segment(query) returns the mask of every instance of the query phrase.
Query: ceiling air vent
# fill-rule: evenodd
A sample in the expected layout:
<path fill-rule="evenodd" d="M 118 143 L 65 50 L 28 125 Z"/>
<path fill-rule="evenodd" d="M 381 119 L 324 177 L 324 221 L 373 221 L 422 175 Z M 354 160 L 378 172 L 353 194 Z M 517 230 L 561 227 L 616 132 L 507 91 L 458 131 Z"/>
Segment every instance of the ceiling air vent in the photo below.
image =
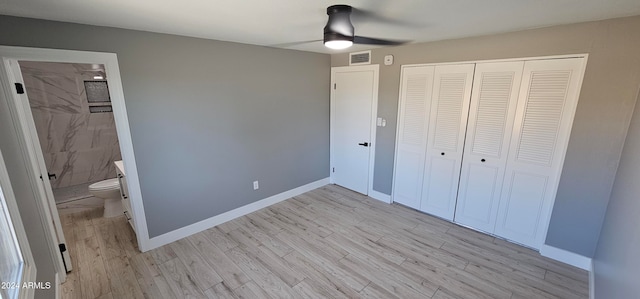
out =
<path fill-rule="evenodd" d="M 370 50 L 368 51 L 350 53 L 350 56 L 349 65 L 358 65 L 371 64 L 371 52 Z"/>

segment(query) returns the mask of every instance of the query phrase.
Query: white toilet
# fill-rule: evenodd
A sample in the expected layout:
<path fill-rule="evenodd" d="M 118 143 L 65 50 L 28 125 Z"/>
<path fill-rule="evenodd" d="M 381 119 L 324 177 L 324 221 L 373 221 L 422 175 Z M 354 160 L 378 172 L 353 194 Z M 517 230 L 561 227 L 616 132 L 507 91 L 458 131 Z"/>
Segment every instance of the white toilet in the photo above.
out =
<path fill-rule="evenodd" d="M 108 218 L 123 215 L 123 207 L 121 202 L 121 198 L 119 182 L 117 178 L 113 178 L 97 182 L 92 184 L 88 187 L 89 193 L 96 197 L 104 199 L 104 212 L 103 217 Z"/>

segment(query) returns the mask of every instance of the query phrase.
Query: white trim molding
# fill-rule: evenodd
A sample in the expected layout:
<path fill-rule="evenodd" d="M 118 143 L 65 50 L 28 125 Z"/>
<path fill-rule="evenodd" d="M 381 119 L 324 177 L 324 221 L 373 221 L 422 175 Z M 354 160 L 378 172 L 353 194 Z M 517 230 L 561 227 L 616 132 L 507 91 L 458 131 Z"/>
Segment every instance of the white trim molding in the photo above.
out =
<path fill-rule="evenodd" d="M 238 208 L 209 218 L 164 234 L 154 237 L 149 240 L 149 246 L 148 250 L 154 249 L 197 233 L 234 219 L 277 203 L 298 195 L 302 194 L 329 184 L 329 178 L 325 178 L 278 194 L 277 194 Z"/>
<path fill-rule="evenodd" d="M 591 299 L 595 299 L 595 268 L 593 260 L 592 261 L 590 267 L 591 265 L 591 267 L 589 271 L 589 298 Z"/>
<path fill-rule="evenodd" d="M 390 204 L 392 203 L 391 198 L 391 196 L 380 192 L 375 190 L 370 190 L 368 196 L 374 199 Z"/>
<path fill-rule="evenodd" d="M 408 67 L 425 66 L 452 65 L 460 64 L 475 63 L 473 64 L 482 63 L 504 62 L 515 61 L 521 61 L 544 60 L 555 59 L 578 58 L 584 58 L 585 60 L 584 65 L 586 66 L 587 61 L 589 54 L 587 53 L 578 53 L 576 54 L 553 55 L 545 56 L 536 56 L 520 57 L 510 58 L 496 59 L 474 60 L 443 62 L 426 63 L 410 64 L 403 65 L 400 67 L 410 66 Z"/>
<path fill-rule="evenodd" d="M 543 244 L 539 251 L 541 255 L 564 263 L 570 265 L 592 272 L 592 259 L 575 253 L 558 248 L 545 244 Z"/>
<path fill-rule="evenodd" d="M 59 278 L 59 274 L 57 272 L 55 275 L 55 299 L 60 299 L 61 297 L 61 283 Z"/>

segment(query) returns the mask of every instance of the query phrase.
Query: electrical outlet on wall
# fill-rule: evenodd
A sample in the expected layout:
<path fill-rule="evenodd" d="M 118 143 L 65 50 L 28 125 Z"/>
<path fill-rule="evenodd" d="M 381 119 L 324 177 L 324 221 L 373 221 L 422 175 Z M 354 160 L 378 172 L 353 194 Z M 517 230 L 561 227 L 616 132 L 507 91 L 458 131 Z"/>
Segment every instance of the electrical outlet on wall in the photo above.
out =
<path fill-rule="evenodd" d="M 259 189 L 259 183 L 258 181 L 254 181 L 253 184 L 253 190 L 255 190 Z"/>

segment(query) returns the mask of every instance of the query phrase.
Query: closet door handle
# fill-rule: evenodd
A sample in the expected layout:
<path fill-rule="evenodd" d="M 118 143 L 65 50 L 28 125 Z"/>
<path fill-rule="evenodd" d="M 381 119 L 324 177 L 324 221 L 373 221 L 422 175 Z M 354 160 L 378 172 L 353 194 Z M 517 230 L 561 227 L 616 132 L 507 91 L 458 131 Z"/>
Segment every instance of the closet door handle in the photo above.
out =
<path fill-rule="evenodd" d="M 358 143 L 358 145 L 368 147 L 369 145 L 369 143 L 367 142 L 363 142 L 365 143 Z"/>

